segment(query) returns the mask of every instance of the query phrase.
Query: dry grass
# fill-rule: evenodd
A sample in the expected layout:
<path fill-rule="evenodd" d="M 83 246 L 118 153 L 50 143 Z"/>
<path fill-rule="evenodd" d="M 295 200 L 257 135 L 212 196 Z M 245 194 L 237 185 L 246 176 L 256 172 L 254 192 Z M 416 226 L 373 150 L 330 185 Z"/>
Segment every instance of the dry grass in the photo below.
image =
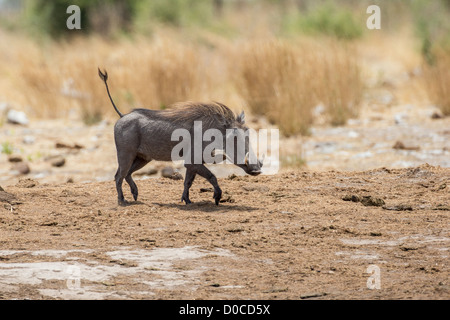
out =
<path fill-rule="evenodd" d="M 329 118 L 329 122 L 334 125 L 343 125 L 348 118 L 357 114 L 360 99 L 362 92 L 362 81 L 354 52 L 336 43 L 329 43 L 325 46 L 309 41 L 303 41 L 296 43 L 273 40 L 250 42 L 243 46 L 236 81 L 241 83 L 238 88 L 254 113 L 266 115 L 270 121 L 278 125 L 284 134 L 289 135 L 300 133 L 306 135 L 313 120 L 313 108 L 321 102 L 325 107 Z"/>
<path fill-rule="evenodd" d="M 356 47 L 350 46 L 342 46 L 334 42 L 322 50 L 323 54 L 322 60 L 319 60 L 318 75 L 320 80 L 318 84 L 317 91 L 318 99 L 324 104 L 329 121 L 333 125 L 339 126 L 345 124 L 348 118 L 355 117 L 358 115 L 363 89 L 363 81 L 361 77 L 361 71 L 357 61 Z"/>
<path fill-rule="evenodd" d="M 184 41 L 169 33 L 164 33 L 151 38 L 139 38 L 109 42 L 97 37 L 80 38 L 67 43 L 53 43 L 38 44 L 23 38 L 10 37 L 9 60 L 7 64 L 0 62 L 0 69 L 5 69 L 11 77 L 3 83 L 14 83 L 9 89 L 0 84 L 0 92 L 7 91 L 10 95 L 9 100 L 28 108 L 31 115 L 39 117 L 63 117 L 73 110 L 79 111 L 86 124 L 94 123 L 102 118 L 116 116 L 108 100 L 104 86 L 97 76 L 97 66 L 109 71 L 109 84 L 113 98 L 122 112 L 127 112 L 136 107 L 163 109 L 174 102 L 183 101 L 221 101 L 237 111 L 247 105 L 253 113 L 267 116 L 285 135 L 307 134 L 313 120 L 312 109 L 320 103 L 326 106 L 330 123 L 340 125 L 356 113 L 361 91 L 361 82 L 354 52 L 337 43 L 320 43 L 310 40 L 295 41 L 269 40 L 234 42 L 222 39 L 212 46 L 202 45 L 192 39 Z"/>
<path fill-rule="evenodd" d="M 267 116 L 271 122 L 278 124 L 283 133 L 287 134 L 300 133 L 306 133 L 312 121 L 312 109 L 314 105 L 314 100 L 304 92 L 311 88 L 311 77 L 314 71 L 311 67 L 311 63 L 299 60 L 299 50 L 284 42 L 276 40 L 250 42 L 244 45 L 240 55 L 239 65 L 236 76 L 236 81 L 242 83 L 237 86 L 253 113 Z"/>
<path fill-rule="evenodd" d="M 437 105 L 445 116 L 449 116 L 450 114 L 450 52 L 446 51 L 440 51 L 435 53 L 435 61 L 433 65 L 426 65 L 424 68 L 424 75 L 425 85 L 431 102 Z"/>
<path fill-rule="evenodd" d="M 177 101 L 202 99 L 202 92 L 208 92 L 208 75 L 203 65 L 202 57 L 191 46 L 165 39 L 157 39 L 151 42 L 142 40 L 134 42 L 124 41 L 119 44 L 91 38 L 84 39 L 61 45 L 52 44 L 47 50 L 37 50 L 32 56 L 26 55 L 19 57 L 18 70 L 20 76 L 19 85 L 24 92 L 29 92 L 27 102 L 39 117 L 63 116 L 70 108 L 79 108 L 86 123 L 91 123 L 113 112 L 106 95 L 104 86 L 97 76 L 97 66 L 109 70 L 110 78 L 109 82 L 113 97 L 124 113 L 135 107 L 163 108 Z"/>

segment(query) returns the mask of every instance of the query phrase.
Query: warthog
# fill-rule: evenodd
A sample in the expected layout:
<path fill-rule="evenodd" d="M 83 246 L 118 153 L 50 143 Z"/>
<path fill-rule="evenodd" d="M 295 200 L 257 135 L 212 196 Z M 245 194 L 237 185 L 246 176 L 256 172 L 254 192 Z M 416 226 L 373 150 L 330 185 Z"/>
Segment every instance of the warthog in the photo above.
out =
<path fill-rule="evenodd" d="M 199 149 L 198 140 L 194 141 L 194 124 L 201 124 L 201 135 L 209 129 L 214 129 L 222 134 L 223 140 L 221 145 L 226 146 L 228 140 L 233 139 L 233 150 L 229 150 L 232 155 L 230 161 L 241 168 L 248 174 L 257 175 L 261 174 L 262 160 L 257 160 L 250 146 L 245 124 L 245 116 L 243 112 L 237 116 L 227 107 L 220 103 L 198 103 L 192 102 L 178 103 L 165 110 L 153 110 L 138 108 L 125 115 L 120 112 L 111 97 L 107 83 L 108 75 L 106 71 L 102 72 L 98 69 L 99 75 L 105 84 L 108 95 L 115 110 L 120 117 L 114 127 L 114 137 L 117 151 L 118 169 L 115 175 L 115 179 L 119 206 L 126 203 L 122 190 L 122 185 L 124 178 L 130 186 L 133 197 L 136 201 L 138 197 L 138 189 L 132 178 L 132 173 L 143 167 L 152 160 L 165 161 L 171 161 L 174 148 L 180 143 L 173 139 L 173 133 L 178 129 L 183 129 L 190 133 L 192 149 Z M 215 176 L 205 165 L 205 157 L 201 156 L 200 161 L 185 161 L 186 172 L 184 184 L 184 189 L 181 200 L 187 204 L 191 203 L 189 196 L 189 190 L 197 174 L 203 177 L 211 183 L 214 188 L 214 194 L 215 204 L 218 206 L 222 193 Z M 201 141 L 201 151 L 205 150 L 207 143 Z M 222 156 L 228 154 L 225 146 Z M 194 160 L 194 152 L 192 156 L 187 160 Z M 242 150 L 238 150 L 238 146 L 243 146 Z M 213 155 L 216 150 L 212 150 Z"/>

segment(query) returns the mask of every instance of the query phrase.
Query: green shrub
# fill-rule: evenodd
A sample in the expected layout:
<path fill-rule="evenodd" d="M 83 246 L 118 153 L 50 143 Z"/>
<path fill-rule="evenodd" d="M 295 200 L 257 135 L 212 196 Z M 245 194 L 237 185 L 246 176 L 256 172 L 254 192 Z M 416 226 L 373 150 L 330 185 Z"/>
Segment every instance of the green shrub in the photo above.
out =
<path fill-rule="evenodd" d="M 421 42 L 421 53 L 427 63 L 430 65 L 434 64 L 436 59 L 435 52 L 442 49 L 446 50 L 450 49 L 450 21 L 448 18 L 450 14 L 450 2 L 445 0 L 433 1 L 416 0 L 412 2 L 412 10 L 416 34 Z"/>
<path fill-rule="evenodd" d="M 1 152 L 7 155 L 11 155 L 13 151 L 13 146 L 10 142 L 6 141 L 7 142 L 3 142 L 1 146 L 1 150 L 2 150 Z"/>
<path fill-rule="evenodd" d="M 304 13 L 299 12 L 295 12 L 287 17 L 284 24 L 284 28 L 288 33 L 299 32 L 303 32 L 309 34 L 322 34 L 335 37 L 341 39 L 345 39 L 349 40 L 358 38 L 362 36 L 364 24 L 356 19 L 356 18 L 350 10 L 340 6 L 327 2 L 327 3 L 311 8 Z"/>
<path fill-rule="evenodd" d="M 213 10 L 212 1 L 208 0 L 149 0 L 145 1 L 140 1 L 138 5 L 138 14 L 136 24 L 143 25 L 150 24 L 155 22 L 178 27 L 194 25 L 204 26 L 211 22 L 212 14 Z"/>
<path fill-rule="evenodd" d="M 48 35 L 54 38 L 59 38 L 63 36 L 74 35 L 84 33 L 97 32 L 106 35 L 118 30 L 125 31 L 130 29 L 134 18 L 137 6 L 138 0 L 132 0 L 128 1 L 120 0 L 54 0 L 50 1 L 46 0 L 26 0 L 24 7 L 24 15 L 25 25 L 36 35 Z M 80 9 L 81 30 L 68 30 L 66 23 L 70 15 L 66 12 L 69 5 L 77 5 Z"/>

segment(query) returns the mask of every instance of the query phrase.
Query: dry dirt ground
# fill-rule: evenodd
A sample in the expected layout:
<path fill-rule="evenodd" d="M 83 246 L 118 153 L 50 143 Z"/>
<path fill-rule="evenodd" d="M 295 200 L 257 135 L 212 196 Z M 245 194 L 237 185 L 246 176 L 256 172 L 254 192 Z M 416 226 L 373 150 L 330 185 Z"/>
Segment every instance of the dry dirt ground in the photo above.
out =
<path fill-rule="evenodd" d="M 77 118 L 47 120 L 30 119 L 29 126 L 16 126 L 0 121 L 0 185 L 5 190 L 0 192 L 0 299 L 414 299 L 449 299 L 450 127 L 450 118 L 433 117 L 438 108 L 421 100 L 415 61 L 405 58 L 405 42 L 397 38 L 381 47 L 367 47 L 365 75 L 368 82 L 360 115 L 342 127 L 314 126 L 309 137 L 280 140 L 280 151 L 292 151 L 284 160 L 294 165 L 306 163 L 306 167 L 269 176 L 238 176 L 229 180 L 227 171 L 216 170 L 225 201 L 218 206 L 213 203 L 211 187 L 204 179 L 197 178 L 191 190 L 191 206 L 180 203 L 183 181 L 160 177 L 163 164 L 151 163 L 142 170 L 146 173 L 153 168 L 156 174 L 135 177 L 140 191 L 139 201 L 124 207 L 118 207 L 113 179 L 116 168 L 116 155 L 112 133 L 113 122 L 105 122 L 92 126 L 84 126 Z M 8 158 L 7 149 L 29 166 L 30 172 L 24 176 Z M 251 128 L 266 128 L 267 124 L 255 122 L 249 116 Z M 56 156 L 65 160 L 61 167 L 51 166 Z M 133 199 L 125 182 L 124 191 L 128 200 Z"/>
<path fill-rule="evenodd" d="M 214 205 L 209 183 L 198 177 L 191 188 L 191 205 L 180 204 L 183 182 L 163 177 L 137 181 L 140 192 L 139 200 L 123 207 L 117 205 L 115 187 L 112 181 L 103 182 L 46 184 L 30 179 L 24 179 L 0 192 L 0 299 L 7 299 L 313 299 L 450 299 L 449 256 L 450 169 L 424 165 L 406 169 L 379 169 L 362 172 L 308 172 L 299 170 L 271 176 L 220 178 L 219 182 L 224 192 L 224 202 Z M 128 187 L 124 184 L 125 197 L 132 199 Z"/>

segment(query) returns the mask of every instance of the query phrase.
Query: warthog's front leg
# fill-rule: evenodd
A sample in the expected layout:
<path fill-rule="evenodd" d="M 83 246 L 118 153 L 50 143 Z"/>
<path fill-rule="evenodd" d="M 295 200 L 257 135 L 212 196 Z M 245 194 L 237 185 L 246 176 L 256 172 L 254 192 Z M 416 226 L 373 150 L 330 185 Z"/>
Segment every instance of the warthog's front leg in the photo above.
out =
<path fill-rule="evenodd" d="M 222 191 L 219 186 L 217 180 L 216 176 L 207 168 L 202 164 L 203 165 L 197 165 L 197 173 L 201 176 L 203 177 L 211 183 L 214 188 L 214 193 L 213 197 L 215 200 L 215 204 L 218 205 L 222 195 Z"/>
<path fill-rule="evenodd" d="M 187 204 L 190 204 L 191 202 L 189 198 L 189 191 L 190 187 L 191 187 L 196 175 L 196 170 L 195 165 L 185 165 L 186 169 L 186 172 L 184 184 L 184 189 L 181 201 L 183 201 Z"/>

